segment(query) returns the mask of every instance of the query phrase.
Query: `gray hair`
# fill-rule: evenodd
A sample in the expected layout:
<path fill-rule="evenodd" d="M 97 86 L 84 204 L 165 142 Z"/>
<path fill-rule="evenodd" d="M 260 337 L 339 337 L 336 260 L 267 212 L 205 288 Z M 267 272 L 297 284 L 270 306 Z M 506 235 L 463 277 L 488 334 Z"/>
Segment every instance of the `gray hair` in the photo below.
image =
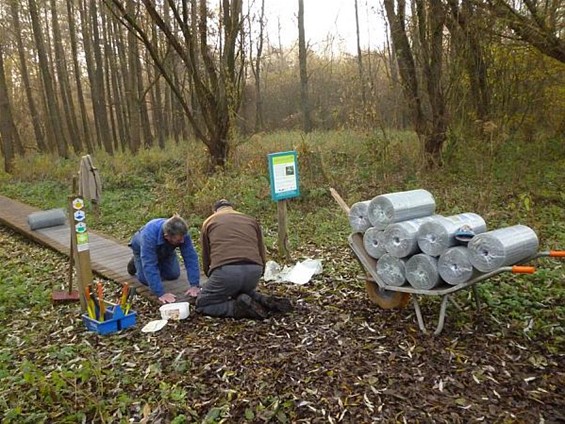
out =
<path fill-rule="evenodd" d="M 172 235 L 170 236 L 179 235 L 186 235 L 188 232 L 188 226 L 186 222 L 183 218 L 176 214 L 170 218 L 166 220 L 163 226 L 163 231 L 165 235 Z"/>

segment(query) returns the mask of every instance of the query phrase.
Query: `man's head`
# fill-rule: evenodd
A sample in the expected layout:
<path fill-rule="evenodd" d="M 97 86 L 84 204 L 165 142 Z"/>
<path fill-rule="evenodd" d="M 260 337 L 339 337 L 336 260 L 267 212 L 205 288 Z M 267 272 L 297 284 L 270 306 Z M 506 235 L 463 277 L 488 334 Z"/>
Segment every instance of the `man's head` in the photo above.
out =
<path fill-rule="evenodd" d="M 163 227 L 164 237 L 166 241 L 170 244 L 174 246 L 179 246 L 183 243 L 185 235 L 188 233 L 188 228 L 187 224 L 183 218 L 176 214 L 170 218 L 166 220 Z"/>
<path fill-rule="evenodd" d="M 233 208 L 233 207 L 232 203 L 225 199 L 221 199 L 217 201 L 216 201 L 213 206 L 213 212 L 217 212 L 218 210 L 222 208 L 227 207 Z"/>

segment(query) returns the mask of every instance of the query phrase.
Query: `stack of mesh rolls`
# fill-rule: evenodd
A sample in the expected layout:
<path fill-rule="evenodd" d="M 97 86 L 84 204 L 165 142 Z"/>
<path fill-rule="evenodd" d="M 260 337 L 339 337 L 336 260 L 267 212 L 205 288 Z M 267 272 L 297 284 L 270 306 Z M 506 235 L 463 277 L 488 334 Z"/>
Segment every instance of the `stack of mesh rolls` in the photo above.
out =
<path fill-rule="evenodd" d="M 352 231 L 363 235 L 363 244 L 366 254 L 376 260 L 376 273 L 385 285 L 398 287 L 408 284 L 417 289 L 428 290 L 444 285 L 459 285 L 477 277 L 483 273 L 493 271 L 503 266 L 515 264 L 536 254 L 539 244 L 537 236 L 531 228 L 523 225 L 517 225 L 488 232 L 485 220 L 479 214 L 468 212 L 449 216 L 435 215 L 436 203 L 431 193 L 425 190 L 420 189 L 379 195 L 371 199 L 355 203 L 350 210 L 349 219 Z M 463 227 L 472 237 L 471 242 L 456 237 Z"/>

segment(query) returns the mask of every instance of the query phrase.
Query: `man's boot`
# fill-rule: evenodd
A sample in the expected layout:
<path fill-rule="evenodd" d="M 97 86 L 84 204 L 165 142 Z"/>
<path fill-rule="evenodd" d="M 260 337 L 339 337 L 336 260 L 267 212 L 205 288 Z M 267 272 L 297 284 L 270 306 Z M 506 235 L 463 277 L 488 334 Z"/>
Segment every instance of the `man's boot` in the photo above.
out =
<path fill-rule="evenodd" d="M 252 294 L 254 300 L 259 303 L 267 309 L 272 312 L 279 313 L 286 313 L 290 312 L 294 309 L 292 304 L 289 299 L 281 297 L 269 296 L 263 295 L 256 292 Z"/>
<path fill-rule="evenodd" d="M 252 299 L 249 295 L 245 294 L 240 294 L 237 298 L 235 302 L 234 309 L 234 318 L 240 319 L 243 318 L 248 318 L 260 320 L 266 319 L 268 316 L 268 311 L 258 302 Z"/>
<path fill-rule="evenodd" d="M 134 258 L 133 256 L 128 263 L 127 266 L 127 270 L 128 274 L 132 276 L 136 275 L 136 268 Z"/>

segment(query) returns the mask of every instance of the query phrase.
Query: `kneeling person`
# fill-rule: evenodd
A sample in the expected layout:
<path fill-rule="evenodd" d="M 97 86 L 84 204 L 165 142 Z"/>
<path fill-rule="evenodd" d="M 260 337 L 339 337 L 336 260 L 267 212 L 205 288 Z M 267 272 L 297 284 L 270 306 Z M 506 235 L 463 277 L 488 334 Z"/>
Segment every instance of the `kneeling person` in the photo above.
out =
<path fill-rule="evenodd" d="M 169 219 L 159 218 L 151 220 L 137 232 L 133 236 L 129 244 L 133 252 L 133 257 L 128 264 L 127 268 L 130 275 L 136 275 L 139 281 L 149 287 L 162 303 L 176 302 L 175 294 L 165 292 L 162 280 L 173 280 L 180 277 L 180 266 L 176 252 L 177 247 L 179 249 L 184 262 L 190 287 L 186 291 L 185 295 L 196 296 L 199 292 L 200 274 L 198 256 L 191 240 L 186 222 L 176 214 Z"/>
<path fill-rule="evenodd" d="M 265 296 L 256 292 L 257 285 L 263 273 L 265 264 L 265 250 L 261 228 L 256 219 L 234 210 L 230 201 L 223 199 L 213 205 L 213 214 L 203 223 L 201 234 L 203 271 L 209 277 L 196 301 L 196 310 L 203 314 L 218 317 L 265 319 L 270 312 L 288 312 L 293 308 L 287 299 Z"/>

